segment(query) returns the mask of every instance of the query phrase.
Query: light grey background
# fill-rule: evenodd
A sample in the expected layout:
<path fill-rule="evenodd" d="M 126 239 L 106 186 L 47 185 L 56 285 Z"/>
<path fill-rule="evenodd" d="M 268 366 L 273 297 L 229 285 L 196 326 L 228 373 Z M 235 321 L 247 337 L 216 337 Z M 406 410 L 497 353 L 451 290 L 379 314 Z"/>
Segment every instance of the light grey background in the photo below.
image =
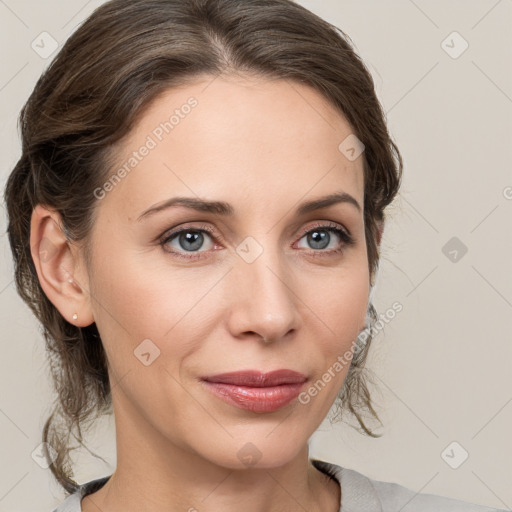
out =
<path fill-rule="evenodd" d="M 380 440 L 369 439 L 345 425 L 324 421 L 311 442 L 311 455 L 355 469 L 375 479 L 397 482 L 419 492 L 439 494 L 499 508 L 512 508 L 512 381 L 510 368 L 512 361 L 512 105 L 512 0 L 390 1 L 301 0 L 302 4 L 348 33 L 374 77 L 377 93 L 387 114 L 389 128 L 405 159 L 404 180 L 401 194 L 390 210 L 375 298 L 378 313 L 383 313 L 397 300 L 404 307 L 376 338 L 368 366 L 376 372 L 374 394 L 384 426 Z M 2 335 L 0 418 L 0 511 L 50 511 L 65 496 L 48 471 L 36 464 L 31 455 L 41 441 L 41 431 L 52 397 L 42 337 L 35 320 L 16 293 L 12 279 L 12 263 L 6 235 L 5 209 L 2 204 L 0 296 Z M 44 59 L 30 47 L 46 31 L 61 45 L 87 14 L 104 2 L 80 0 L 0 0 L 0 141 L 0 167 L 2 186 L 21 153 L 15 119 L 39 76 L 55 54 Z M 90 447 L 110 462 L 109 467 L 86 452 L 78 453 L 76 479 L 81 482 L 112 473 L 115 463 L 113 420 L 106 418 L 88 438 Z M 458 262 L 443 247 L 455 236 Z M 464 449 L 470 456 L 456 469 L 449 467 L 459 461 Z M 453 442 L 458 443 L 453 451 L 444 451 Z M 469 249 L 461 258 L 461 243 Z"/>

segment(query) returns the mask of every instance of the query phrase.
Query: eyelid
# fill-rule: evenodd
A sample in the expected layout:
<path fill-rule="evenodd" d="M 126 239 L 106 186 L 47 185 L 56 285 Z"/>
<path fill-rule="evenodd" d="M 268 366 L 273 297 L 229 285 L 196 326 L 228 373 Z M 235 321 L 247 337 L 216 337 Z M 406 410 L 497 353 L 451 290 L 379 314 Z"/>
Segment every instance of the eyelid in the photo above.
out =
<path fill-rule="evenodd" d="M 192 225 L 185 223 L 185 226 L 168 229 L 156 239 L 160 241 L 167 239 L 171 236 L 174 236 L 183 231 L 194 230 L 203 230 L 209 233 L 219 241 L 226 242 L 224 236 L 208 224 L 202 224 L 198 226 Z M 329 227 L 341 229 L 349 237 L 353 240 L 353 237 L 348 229 L 341 224 L 333 221 L 325 220 L 324 221 L 320 220 L 309 226 L 305 227 L 300 230 L 300 238 L 307 234 L 312 230 L 316 228 L 324 228 Z"/>
<path fill-rule="evenodd" d="M 315 221 L 314 224 L 302 229 L 300 237 L 301 238 L 310 232 L 315 229 L 321 229 L 332 228 L 337 229 L 341 231 L 345 234 L 348 239 L 354 240 L 349 230 L 342 225 L 336 222 L 330 221 Z"/>
<path fill-rule="evenodd" d="M 341 239 L 341 248 L 336 250 L 330 250 L 326 251 L 320 250 L 311 250 L 312 253 L 315 253 L 328 255 L 334 252 L 340 252 L 344 249 L 353 245 L 357 242 L 346 227 L 336 222 L 327 220 L 320 220 L 311 225 L 302 228 L 298 240 L 294 241 L 293 244 L 302 239 L 303 237 L 316 229 L 323 230 L 333 229 Z M 222 234 L 207 224 L 202 224 L 198 226 L 185 223 L 184 226 L 168 229 L 158 239 L 158 243 L 163 246 L 172 239 L 176 238 L 181 232 L 192 231 L 205 231 L 211 236 L 213 243 L 218 242 L 225 244 L 226 241 Z M 188 259 L 200 259 L 192 255 L 199 254 L 210 252 L 208 251 L 193 251 L 189 252 L 190 256 L 181 256 L 188 253 L 186 251 L 167 250 L 166 252 L 173 254 L 177 254 L 181 257 Z"/>
<path fill-rule="evenodd" d="M 158 243 L 163 243 L 170 240 L 172 238 L 174 238 L 182 232 L 187 231 L 205 231 L 211 235 L 212 239 L 225 243 L 225 239 L 222 234 L 218 233 L 215 229 L 208 225 L 204 224 L 198 226 L 186 224 L 186 225 L 179 227 L 169 229 L 165 231 L 162 235 L 158 237 Z"/>

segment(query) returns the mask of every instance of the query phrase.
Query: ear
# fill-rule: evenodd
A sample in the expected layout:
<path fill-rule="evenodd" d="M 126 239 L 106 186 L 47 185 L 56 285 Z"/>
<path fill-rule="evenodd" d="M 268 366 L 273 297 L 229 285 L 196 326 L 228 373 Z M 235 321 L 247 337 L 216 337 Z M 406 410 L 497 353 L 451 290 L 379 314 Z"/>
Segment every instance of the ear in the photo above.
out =
<path fill-rule="evenodd" d="M 59 213 L 45 206 L 38 204 L 32 212 L 30 232 L 30 241 L 31 253 L 41 286 L 48 298 L 68 322 L 80 327 L 85 327 L 94 322 L 90 301 L 88 276 L 82 261 L 78 246 L 69 243 L 63 231 L 61 217 Z M 72 318 L 76 312 L 77 318 Z"/>

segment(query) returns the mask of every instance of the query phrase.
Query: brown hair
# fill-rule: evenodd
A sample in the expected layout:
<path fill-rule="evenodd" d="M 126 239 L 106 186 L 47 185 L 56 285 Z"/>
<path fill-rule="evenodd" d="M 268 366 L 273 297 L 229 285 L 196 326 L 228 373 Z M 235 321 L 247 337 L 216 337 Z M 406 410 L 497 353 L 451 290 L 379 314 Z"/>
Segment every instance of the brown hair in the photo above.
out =
<path fill-rule="evenodd" d="M 72 434 L 83 447 L 81 426 L 112 410 L 106 358 L 96 324 L 80 328 L 68 323 L 46 296 L 40 285 L 29 246 L 31 213 L 37 204 L 47 205 L 59 213 L 69 242 L 87 241 L 98 202 L 93 191 L 107 180 L 109 157 L 113 144 L 129 132 L 150 102 L 166 89 L 191 81 L 200 74 L 250 73 L 261 76 L 299 82 L 313 87 L 347 118 L 355 134 L 364 145 L 364 217 L 371 285 L 379 262 L 378 222 L 384 220 L 384 210 L 397 194 L 401 182 L 402 158 L 387 130 L 384 113 L 375 93 L 372 77 L 343 31 L 289 0 L 112 0 L 99 7 L 71 36 L 39 80 L 20 114 L 22 154 L 7 182 L 5 192 L 8 216 L 8 235 L 15 263 L 15 279 L 18 292 L 42 324 L 57 399 L 43 429 L 43 440 L 55 450 L 57 457 L 50 465 L 52 473 L 68 493 L 74 492 L 78 485 L 72 478 L 69 440 Z M 362 413 L 365 409 L 380 421 L 373 407 L 363 371 L 371 340 L 370 335 L 361 349 L 354 353 L 351 366 L 337 400 L 338 411 L 347 410 L 357 418 L 361 432 L 378 438 L 365 424 Z M 373 322 L 377 319 L 375 308 L 370 303 L 369 314 Z"/>

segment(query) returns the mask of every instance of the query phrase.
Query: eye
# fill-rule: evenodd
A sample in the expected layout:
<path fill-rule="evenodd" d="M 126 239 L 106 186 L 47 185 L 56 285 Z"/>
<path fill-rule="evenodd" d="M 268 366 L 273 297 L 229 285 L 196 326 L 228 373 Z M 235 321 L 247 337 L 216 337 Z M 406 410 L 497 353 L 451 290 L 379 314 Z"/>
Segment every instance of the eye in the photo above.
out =
<path fill-rule="evenodd" d="M 174 256 L 188 260 L 196 260 L 205 257 L 202 253 L 207 253 L 215 244 L 214 230 L 209 225 L 203 225 L 198 227 L 192 226 L 186 226 L 170 233 L 166 235 L 161 239 L 160 244 L 166 252 L 173 254 Z M 318 223 L 317 225 L 303 232 L 299 242 L 304 238 L 311 247 L 312 251 L 307 251 L 315 256 L 327 256 L 342 252 L 346 247 L 354 245 L 355 241 L 351 235 L 339 225 L 334 223 Z M 326 249 L 331 243 L 333 239 L 332 234 L 335 234 L 334 239 L 338 238 L 338 242 L 334 244 L 334 248 Z M 199 250 L 204 247 L 205 241 L 209 241 L 205 250 Z M 222 237 L 217 235 L 218 240 L 223 241 Z"/>
<path fill-rule="evenodd" d="M 336 253 L 340 253 L 348 246 L 354 245 L 355 241 L 347 231 L 341 228 L 338 224 L 330 223 L 325 224 L 319 223 L 319 224 L 305 231 L 299 241 L 305 238 L 307 243 L 314 251 L 316 253 L 320 252 L 320 255 L 330 255 Z M 327 250 L 326 250 L 333 240 L 332 234 L 334 233 L 335 235 L 334 239 L 338 238 L 338 242 L 334 241 L 334 246 Z"/>
<path fill-rule="evenodd" d="M 169 234 L 159 243 L 166 248 L 165 250 L 179 257 L 186 259 L 198 259 L 202 257 L 200 254 L 194 254 L 186 255 L 182 253 L 196 253 L 207 252 L 198 250 L 204 245 L 205 238 L 213 242 L 213 231 L 208 225 L 198 227 L 186 226 Z M 174 246 L 170 243 L 175 242 Z M 171 247 L 170 251 L 167 247 Z"/>

